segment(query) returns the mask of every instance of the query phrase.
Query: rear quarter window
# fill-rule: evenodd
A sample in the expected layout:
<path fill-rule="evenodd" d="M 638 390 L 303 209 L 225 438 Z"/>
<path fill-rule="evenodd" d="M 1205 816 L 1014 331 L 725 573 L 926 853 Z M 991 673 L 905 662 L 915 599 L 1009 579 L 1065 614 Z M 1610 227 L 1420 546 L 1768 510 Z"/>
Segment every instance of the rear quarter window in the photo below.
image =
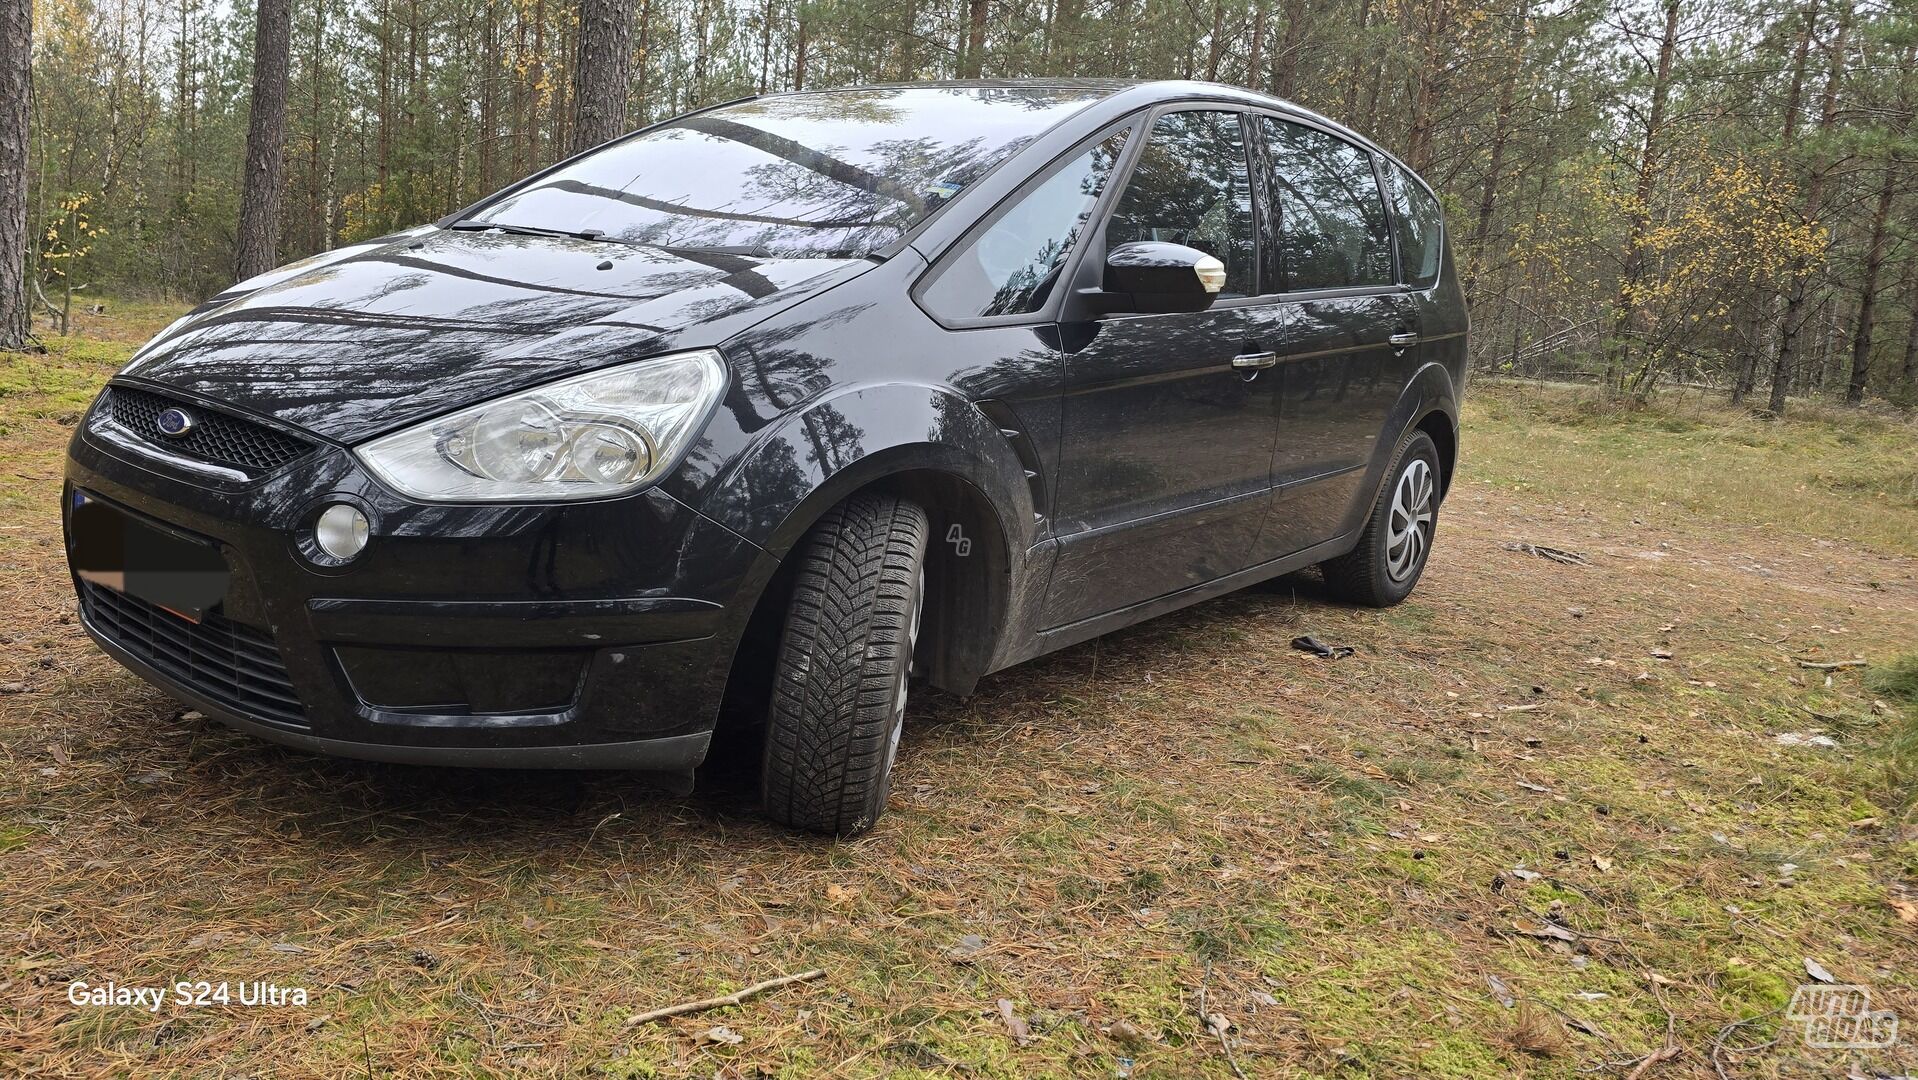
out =
<path fill-rule="evenodd" d="M 1395 233 L 1398 244 L 1403 275 L 1407 282 L 1417 288 L 1429 288 L 1438 282 L 1442 259 L 1442 220 L 1440 206 L 1427 190 L 1402 167 L 1392 163 L 1386 171 L 1393 200 Z"/>

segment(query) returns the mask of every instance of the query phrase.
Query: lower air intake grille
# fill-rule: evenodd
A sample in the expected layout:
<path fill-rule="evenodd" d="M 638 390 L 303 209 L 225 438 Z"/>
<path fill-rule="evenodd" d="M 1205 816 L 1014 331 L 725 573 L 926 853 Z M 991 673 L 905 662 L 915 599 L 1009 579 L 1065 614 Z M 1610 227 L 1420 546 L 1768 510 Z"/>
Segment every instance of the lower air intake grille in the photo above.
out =
<path fill-rule="evenodd" d="M 263 475 L 311 452 L 313 445 L 268 426 L 192 403 L 128 386 L 110 386 L 106 406 L 115 423 L 143 440 L 182 455 L 238 468 L 254 476 Z M 169 437 L 161 432 L 158 421 L 161 413 L 173 407 L 189 413 L 193 422 L 184 434 Z"/>
<path fill-rule="evenodd" d="M 307 726 L 302 708 L 271 635 L 210 612 L 197 624 L 140 599 L 88 582 L 80 583 L 86 615 L 96 630 L 111 642 L 191 690 L 245 717 L 302 729 Z"/>

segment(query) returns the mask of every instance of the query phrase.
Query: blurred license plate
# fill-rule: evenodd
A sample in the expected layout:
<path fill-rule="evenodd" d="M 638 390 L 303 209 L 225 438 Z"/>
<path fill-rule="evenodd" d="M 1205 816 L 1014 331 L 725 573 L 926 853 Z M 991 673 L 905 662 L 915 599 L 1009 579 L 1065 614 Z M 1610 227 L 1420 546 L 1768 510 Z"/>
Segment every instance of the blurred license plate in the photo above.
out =
<path fill-rule="evenodd" d="M 83 580 L 142 599 L 196 623 L 224 597 L 229 570 L 214 544 L 194 540 L 148 525 L 106 503 L 76 492 L 70 518 L 70 555 L 75 572 Z"/>

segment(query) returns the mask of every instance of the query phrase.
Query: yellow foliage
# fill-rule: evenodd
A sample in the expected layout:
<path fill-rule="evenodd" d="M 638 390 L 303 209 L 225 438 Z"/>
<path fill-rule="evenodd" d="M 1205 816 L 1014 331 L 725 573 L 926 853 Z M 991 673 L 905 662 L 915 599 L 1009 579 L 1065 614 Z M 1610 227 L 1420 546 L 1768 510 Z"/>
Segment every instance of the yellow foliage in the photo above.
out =
<path fill-rule="evenodd" d="M 1563 294 L 1591 286 L 1592 278 L 1610 268 L 1637 270 L 1628 280 L 1619 281 L 1616 295 L 1646 327 L 1664 335 L 1721 324 L 1738 297 L 1756 289 L 1773 289 L 1791 276 L 1810 272 L 1820 261 L 1830 237 L 1826 229 L 1799 214 L 1797 191 L 1770 171 L 1741 153 L 1718 153 L 1701 143 L 1665 151 L 1649 198 L 1640 200 L 1634 177 L 1598 167 L 1566 177 L 1560 196 L 1538 220 L 1516 228 L 1510 255 Z"/>

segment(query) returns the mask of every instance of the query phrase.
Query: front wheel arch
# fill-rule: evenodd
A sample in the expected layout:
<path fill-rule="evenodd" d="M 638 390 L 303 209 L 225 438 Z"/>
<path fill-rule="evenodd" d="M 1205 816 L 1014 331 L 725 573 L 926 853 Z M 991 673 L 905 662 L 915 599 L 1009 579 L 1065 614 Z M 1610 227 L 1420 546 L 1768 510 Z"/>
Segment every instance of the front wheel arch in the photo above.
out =
<path fill-rule="evenodd" d="M 966 477 L 941 469 L 903 468 L 862 478 L 863 482 L 835 492 L 831 501 L 811 502 L 778 528 L 781 535 L 804 536 L 829 510 L 865 492 L 879 491 L 916 503 L 926 510 L 931 523 L 926 566 L 926 604 L 915 676 L 935 688 L 961 696 L 969 695 L 980 678 L 1001 665 L 1016 572 L 1020 564 L 992 501 Z M 770 669 L 764 661 L 776 644 L 791 594 L 793 564 L 790 550 L 765 556 L 779 560 L 755 598 L 729 667 L 719 722 L 728 729 L 751 728 L 763 717 L 770 687 Z"/>

